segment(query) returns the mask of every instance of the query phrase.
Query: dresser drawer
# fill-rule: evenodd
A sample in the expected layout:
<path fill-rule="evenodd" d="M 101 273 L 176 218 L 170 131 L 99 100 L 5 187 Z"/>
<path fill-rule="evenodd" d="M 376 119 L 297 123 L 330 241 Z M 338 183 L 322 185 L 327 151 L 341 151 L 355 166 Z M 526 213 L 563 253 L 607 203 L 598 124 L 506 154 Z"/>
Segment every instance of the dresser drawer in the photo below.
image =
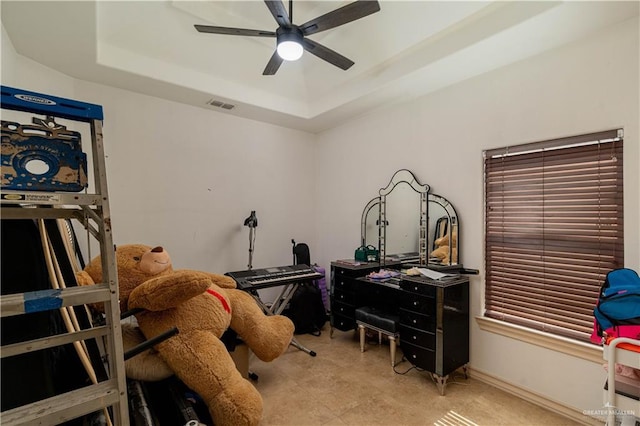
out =
<path fill-rule="evenodd" d="M 401 323 L 399 327 L 401 344 L 404 345 L 405 342 L 428 349 L 435 350 L 436 342 L 435 333 L 416 329 L 412 327 L 407 326 Z"/>
<path fill-rule="evenodd" d="M 334 290 L 339 291 L 355 291 L 357 287 L 358 283 L 355 278 L 335 277 L 333 282 L 333 286 Z"/>
<path fill-rule="evenodd" d="M 349 317 L 337 314 L 332 312 L 331 315 L 331 326 L 342 331 L 347 331 L 352 330 L 356 328 L 356 323 L 354 317 Z"/>
<path fill-rule="evenodd" d="M 435 332 L 436 324 L 436 319 L 435 315 L 422 314 L 402 308 L 400 308 L 400 323 L 417 329 Z"/>
<path fill-rule="evenodd" d="M 434 350 L 414 345 L 401 339 L 401 348 L 406 359 L 415 366 L 431 372 L 435 371 L 436 352 Z"/>
<path fill-rule="evenodd" d="M 435 298 L 413 295 L 408 296 L 410 297 L 405 297 L 401 308 L 408 310 L 426 315 L 435 317 L 436 313 L 436 303 Z"/>
<path fill-rule="evenodd" d="M 353 305 L 342 303 L 334 299 L 331 311 L 336 314 L 339 315 L 351 318 L 355 318 L 355 306 Z"/>
<path fill-rule="evenodd" d="M 368 274 L 369 272 L 380 269 L 380 265 L 379 267 L 348 269 L 350 268 L 345 268 L 335 267 L 333 268 L 334 274 L 335 279 L 342 278 L 356 278 L 364 276 Z"/>
<path fill-rule="evenodd" d="M 405 291 L 416 294 L 435 298 L 436 296 L 437 287 L 436 286 L 413 282 L 402 280 L 400 284 L 401 288 Z"/>
<path fill-rule="evenodd" d="M 352 305 L 354 305 L 355 301 L 356 298 L 354 293 L 349 291 L 343 291 L 336 289 L 335 290 L 332 295 L 332 302 L 341 302 L 345 304 Z"/>

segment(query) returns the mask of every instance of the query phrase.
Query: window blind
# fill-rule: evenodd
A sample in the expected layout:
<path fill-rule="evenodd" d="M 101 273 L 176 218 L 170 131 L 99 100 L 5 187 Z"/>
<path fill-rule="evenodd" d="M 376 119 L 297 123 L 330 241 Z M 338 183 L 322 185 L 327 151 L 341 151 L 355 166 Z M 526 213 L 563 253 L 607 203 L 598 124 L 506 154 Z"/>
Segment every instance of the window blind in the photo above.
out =
<path fill-rule="evenodd" d="M 588 342 L 593 326 L 593 311 L 600 287 L 607 272 L 623 266 L 623 149 L 622 130 L 598 133 L 485 151 L 485 316 Z"/>

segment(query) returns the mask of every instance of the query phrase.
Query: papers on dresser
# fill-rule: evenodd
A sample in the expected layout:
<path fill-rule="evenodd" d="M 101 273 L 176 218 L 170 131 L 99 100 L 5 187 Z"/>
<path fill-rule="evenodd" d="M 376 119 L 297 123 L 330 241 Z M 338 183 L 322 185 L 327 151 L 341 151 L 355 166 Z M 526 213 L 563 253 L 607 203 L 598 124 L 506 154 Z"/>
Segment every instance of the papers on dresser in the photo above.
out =
<path fill-rule="evenodd" d="M 440 280 L 453 278 L 457 277 L 457 275 L 447 274 L 436 271 L 431 269 L 425 268 L 417 268 L 421 275 L 433 280 Z"/>

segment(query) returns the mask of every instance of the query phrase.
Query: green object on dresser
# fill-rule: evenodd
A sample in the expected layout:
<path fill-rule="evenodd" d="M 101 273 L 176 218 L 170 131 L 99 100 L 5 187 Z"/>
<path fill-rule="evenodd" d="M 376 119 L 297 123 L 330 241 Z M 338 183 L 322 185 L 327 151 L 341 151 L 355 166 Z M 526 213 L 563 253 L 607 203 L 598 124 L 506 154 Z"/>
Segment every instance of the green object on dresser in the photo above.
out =
<path fill-rule="evenodd" d="M 363 246 L 359 247 L 355 250 L 354 257 L 356 261 L 369 262 L 379 262 L 379 250 L 372 245 L 367 246 Z"/>

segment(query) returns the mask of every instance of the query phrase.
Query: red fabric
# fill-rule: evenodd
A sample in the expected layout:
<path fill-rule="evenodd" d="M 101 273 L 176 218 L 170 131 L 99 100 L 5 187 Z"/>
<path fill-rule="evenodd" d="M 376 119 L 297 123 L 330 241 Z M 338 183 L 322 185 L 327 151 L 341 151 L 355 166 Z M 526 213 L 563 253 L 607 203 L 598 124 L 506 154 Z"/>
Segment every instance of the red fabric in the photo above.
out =
<path fill-rule="evenodd" d="M 618 325 L 603 331 L 603 334 L 608 338 L 623 337 L 627 337 L 635 339 L 640 339 L 640 325 Z M 594 317 L 593 330 L 591 336 L 591 342 L 598 344 L 602 344 L 602 338 L 599 334 L 598 324 Z"/>
<path fill-rule="evenodd" d="M 618 348 L 620 348 L 640 353 L 640 346 L 631 344 L 632 343 L 622 343 L 617 345 Z M 607 345 L 616 337 L 611 337 L 607 338 L 606 343 Z"/>
<path fill-rule="evenodd" d="M 229 305 L 224 297 L 218 293 L 211 289 L 207 289 L 206 292 L 214 296 L 219 299 L 222 304 L 225 311 L 231 314 L 231 310 Z"/>

